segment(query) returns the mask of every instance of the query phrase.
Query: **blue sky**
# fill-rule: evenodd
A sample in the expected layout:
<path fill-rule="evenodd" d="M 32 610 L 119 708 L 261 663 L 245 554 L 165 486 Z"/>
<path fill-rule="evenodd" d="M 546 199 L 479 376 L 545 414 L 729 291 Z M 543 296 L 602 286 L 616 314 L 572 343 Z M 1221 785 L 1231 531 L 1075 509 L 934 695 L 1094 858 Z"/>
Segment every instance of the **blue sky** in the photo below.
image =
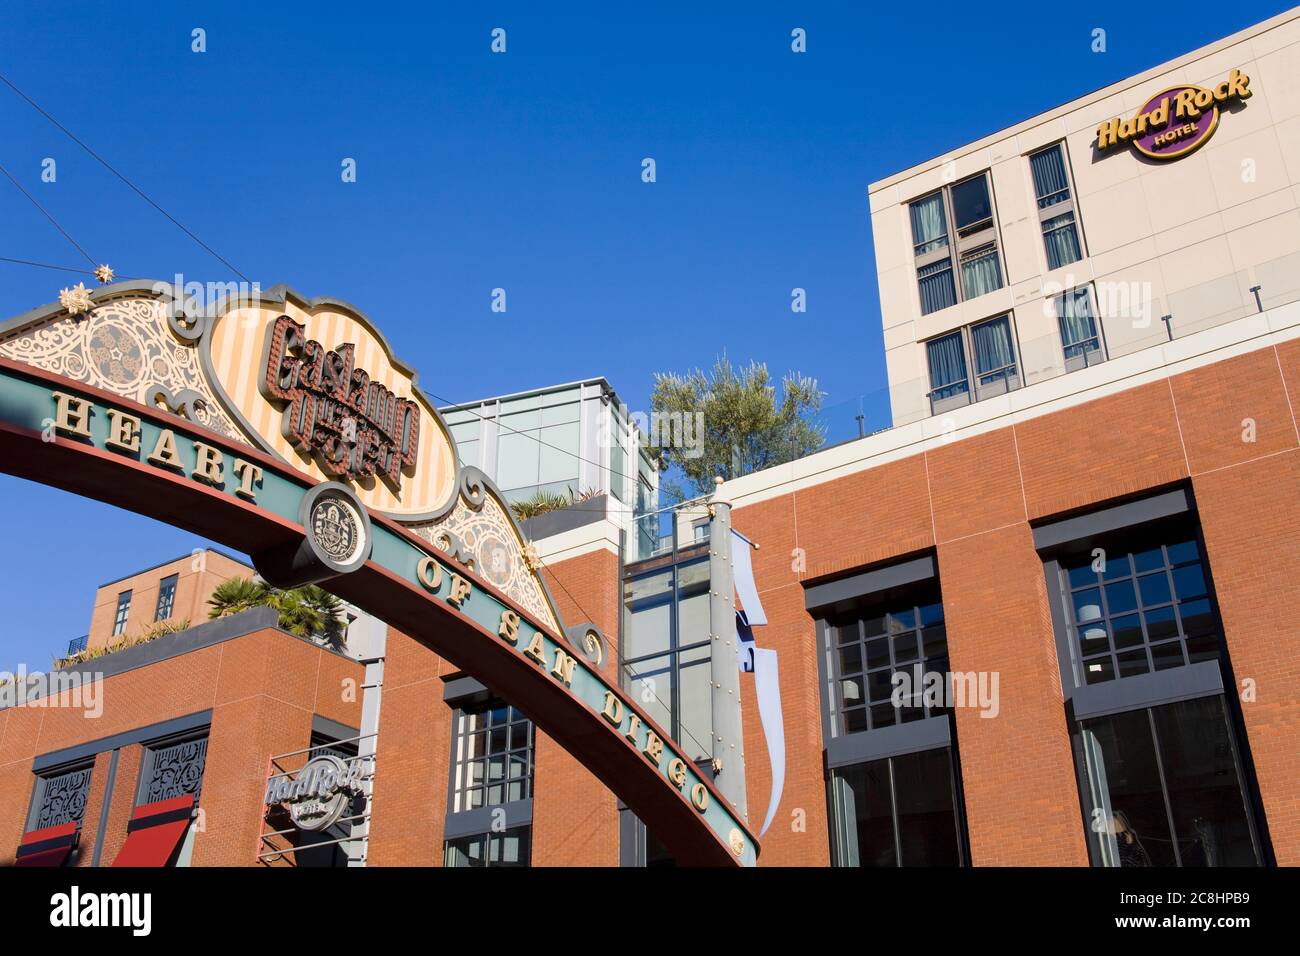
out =
<path fill-rule="evenodd" d="M 884 386 L 884 370 L 866 189 L 870 182 L 1281 12 L 1285 4 L 1187 2 L 1162 10 L 1129 3 L 896 5 L 780 3 L 650 5 L 482 4 L 460 11 L 429 4 L 6 2 L 0 8 L 0 70 L 251 279 L 352 301 L 375 319 L 434 399 L 463 400 L 596 375 L 607 377 L 633 409 L 645 409 L 654 372 L 708 365 L 719 352 L 817 376 L 831 406 Z M 182 553 L 201 542 L 160 523 L 0 475 L 5 517 L 0 527 L 0 667 L 47 666 L 51 653 L 86 631 L 96 585 Z M 0 87 L 0 160 L 94 258 L 124 275 L 225 281 L 230 273 L 11 92 Z M 7 181 L 0 178 L 0 256 L 80 267 L 85 260 Z M 74 275 L 0 263 L 0 317 L 51 301 Z M 807 289 L 807 313 L 789 311 L 793 287 Z M 507 53 L 490 52 L 491 30 L 506 29 Z M 807 30 L 807 53 L 791 53 L 790 32 Z M 41 183 L 41 161 L 57 161 L 57 183 Z M 356 159 L 357 182 L 341 182 L 342 159 Z M 496 287 L 506 289 L 508 312 L 489 310 Z M 998 63 L 1013 48 L 1020 71 L 1008 76 Z M 206 30 L 206 53 L 190 51 L 194 28 Z M 640 181 L 645 157 L 655 158 L 657 182 Z M 1093 29 L 1106 30 L 1106 52 L 1091 52 Z"/>

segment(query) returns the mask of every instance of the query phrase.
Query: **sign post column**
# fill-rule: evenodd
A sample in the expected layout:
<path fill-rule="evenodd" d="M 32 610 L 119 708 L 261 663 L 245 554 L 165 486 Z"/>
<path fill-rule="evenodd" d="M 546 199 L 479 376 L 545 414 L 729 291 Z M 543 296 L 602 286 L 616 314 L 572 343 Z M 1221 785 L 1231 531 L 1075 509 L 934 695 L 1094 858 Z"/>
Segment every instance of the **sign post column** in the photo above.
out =
<path fill-rule="evenodd" d="M 721 499 L 721 478 L 716 478 L 718 488 L 710 505 L 710 624 L 712 715 L 713 729 L 711 744 L 715 783 L 719 791 L 743 818 L 747 816 L 744 746 L 741 716 L 738 641 L 735 614 L 730 503 Z"/>

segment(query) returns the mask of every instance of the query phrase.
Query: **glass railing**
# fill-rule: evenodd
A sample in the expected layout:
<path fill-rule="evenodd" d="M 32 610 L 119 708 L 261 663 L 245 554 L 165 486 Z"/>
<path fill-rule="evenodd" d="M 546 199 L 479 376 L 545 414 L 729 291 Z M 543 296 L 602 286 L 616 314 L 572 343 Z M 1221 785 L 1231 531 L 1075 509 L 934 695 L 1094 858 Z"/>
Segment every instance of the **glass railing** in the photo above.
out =
<path fill-rule="evenodd" d="M 635 530 L 631 552 L 626 559 L 629 563 L 676 552 L 682 548 L 709 540 L 709 525 L 705 522 L 708 517 L 706 499 L 697 498 L 652 511 L 640 512 L 634 515 L 634 526 Z"/>

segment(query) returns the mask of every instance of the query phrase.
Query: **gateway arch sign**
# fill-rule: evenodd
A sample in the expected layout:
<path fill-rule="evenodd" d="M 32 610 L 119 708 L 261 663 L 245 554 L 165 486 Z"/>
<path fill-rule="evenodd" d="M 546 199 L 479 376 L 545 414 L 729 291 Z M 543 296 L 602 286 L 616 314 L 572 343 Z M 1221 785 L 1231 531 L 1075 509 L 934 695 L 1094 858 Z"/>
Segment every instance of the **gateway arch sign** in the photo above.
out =
<path fill-rule="evenodd" d="M 646 822 L 681 863 L 753 866 L 759 849 L 744 820 L 656 723 L 601 670 L 602 648 L 572 642 L 519 528 L 493 484 L 476 469 L 461 466 L 449 428 L 367 317 L 346 302 L 304 298 L 286 287 L 187 314 L 165 282 L 116 283 L 93 292 L 90 311 L 76 316 L 53 304 L 0 324 L 0 470 L 148 515 L 245 552 L 263 576 L 280 587 L 315 581 L 417 639 L 527 712 L 535 724 L 581 761 Z"/>

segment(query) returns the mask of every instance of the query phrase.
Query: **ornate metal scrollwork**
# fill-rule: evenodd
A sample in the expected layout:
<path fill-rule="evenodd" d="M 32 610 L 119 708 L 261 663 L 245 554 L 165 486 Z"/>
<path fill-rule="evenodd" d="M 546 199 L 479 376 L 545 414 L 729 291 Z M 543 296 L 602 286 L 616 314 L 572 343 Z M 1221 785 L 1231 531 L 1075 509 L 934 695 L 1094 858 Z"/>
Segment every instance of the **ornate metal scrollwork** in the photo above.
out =
<path fill-rule="evenodd" d="M 460 493 L 470 508 L 475 511 L 481 510 L 487 499 L 487 477 L 480 469 L 470 466 L 462 468 L 460 476 Z"/>
<path fill-rule="evenodd" d="M 208 416 L 209 406 L 207 398 L 193 389 L 181 389 L 174 395 L 164 386 L 156 384 L 149 387 L 145 394 L 146 404 L 153 406 L 161 404 L 174 414 L 181 415 L 190 421 L 204 425 Z"/>
<path fill-rule="evenodd" d="M 580 649 L 586 657 L 598 666 L 603 665 L 605 639 L 603 635 L 595 625 L 588 623 L 584 623 L 566 629 L 566 635 L 571 643 Z"/>
<path fill-rule="evenodd" d="M 208 741 L 206 737 L 184 741 L 152 751 L 148 779 L 141 802 L 146 804 L 187 794 L 198 794 L 201 787 L 206 759 Z"/>
<path fill-rule="evenodd" d="M 41 802 L 33 830 L 72 822 L 80 823 L 84 815 L 91 777 L 91 767 L 65 772 L 55 777 L 46 778 L 42 781 Z"/>
<path fill-rule="evenodd" d="M 165 305 L 164 310 L 168 327 L 178 340 L 187 345 L 195 345 L 202 337 L 208 323 L 205 315 L 197 314 L 192 316 L 185 313 L 183 309 L 183 303 L 170 302 Z"/>
<path fill-rule="evenodd" d="M 475 568 L 475 554 L 458 535 L 446 529 L 441 529 L 434 534 L 432 543 L 450 558 L 471 569 Z"/>

